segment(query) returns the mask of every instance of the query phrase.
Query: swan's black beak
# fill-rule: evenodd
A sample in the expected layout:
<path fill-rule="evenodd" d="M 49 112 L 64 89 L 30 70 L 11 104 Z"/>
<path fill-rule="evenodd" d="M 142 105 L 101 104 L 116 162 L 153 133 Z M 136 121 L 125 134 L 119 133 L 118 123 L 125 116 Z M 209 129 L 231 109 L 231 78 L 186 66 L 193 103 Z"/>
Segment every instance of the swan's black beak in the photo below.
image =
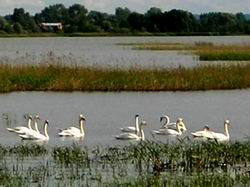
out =
<path fill-rule="evenodd" d="M 163 115 L 161 118 L 160 116 L 160 122 L 164 119 Z"/>

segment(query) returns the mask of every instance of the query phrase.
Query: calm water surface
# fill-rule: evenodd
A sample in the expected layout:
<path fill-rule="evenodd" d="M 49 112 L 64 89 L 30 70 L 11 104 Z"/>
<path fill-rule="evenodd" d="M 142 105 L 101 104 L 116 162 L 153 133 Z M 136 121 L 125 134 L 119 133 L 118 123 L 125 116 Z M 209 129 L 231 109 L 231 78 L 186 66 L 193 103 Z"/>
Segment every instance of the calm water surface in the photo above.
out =
<path fill-rule="evenodd" d="M 34 64 L 42 62 L 51 62 L 51 57 L 56 61 L 62 62 L 68 64 L 73 64 L 110 67 L 128 67 L 137 65 L 145 67 L 160 66 L 168 67 L 189 66 L 207 63 L 205 62 L 200 62 L 197 57 L 190 54 L 184 54 L 183 52 L 171 51 L 160 51 L 138 50 L 132 50 L 131 47 L 119 45 L 116 45 L 120 43 L 143 43 L 152 42 L 157 43 L 161 42 L 166 43 L 184 43 L 207 42 L 211 42 L 217 44 L 250 44 L 250 36 L 224 36 L 212 37 L 208 36 L 196 37 L 190 37 L 70 37 L 22 38 L 0 38 L 0 62 L 17 64 L 24 63 L 29 63 Z"/>
<path fill-rule="evenodd" d="M 107 145 L 122 144 L 123 142 L 115 140 L 113 136 L 120 133 L 119 129 L 124 126 L 134 124 L 134 115 L 140 112 L 140 119 L 148 121 L 148 125 L 145 129 L 147 138 L 167 141 L 167 138 L 163 136 L 152 136 L 152 130 L 156 130 L 161 126 L 159 119 L 162 114 L 167 114 L 171 117 L 171 121 L 176 121 L 177 117 L 183 117 L 188 128 L 188 132 L 183 136 L 189 136 L 191 131 L 199 129 L 207 124 L 217 131 L 223 132 L 223 121 L 227 119 L 231 120 L 232 126 L 230 130 L 232 139 L 236 139 L 243 140 L 250 132 L 249 124 L 250 98 L 250 90 L 236 90 L 234 91 L 183 92 L 123 92 L 119 93 L 85 92 L 58 93 L 50 92 L 19 92 L 0 95 L 0 113 L 8 115 L 9 120 L 1 119 L 0 132 L 0 140 L 2 144 L 10 145 L 19 143 L 20 139 L 6 130 L 7 125 L 15 126 L 27 124 L 22 115 L 28 113 L 35 114 L 39 114 L 42 119 L 42 123 L 47 118 L 50 122 L 49 132 L 50 136 L 49 145 L 60 145 L 71 144 L 73 140 L 67 139 L 62 139 L 57 136 L 58 129 L 74 125 L 78 126 L 78 117 L 81 112 L 86 116 L 86 137 L 82 143 L 91 146 L 102 144 Z M 0 38 L 0 62 L 7 63 L 29 63 L 33 64 L 43 62 L 51 62 L 51 59 L 70 64 L 74 64 L 109 67 L 127 67 L 136 65 L 149 67 L 156 66 L 166 67 L 187 66 L 192 66 L 203 63 L 197 60 L 197 57 L 177 52 L 134 50 L 127 46 L 115 45 L 121 43 L 141 43 L 152 42 L 179 43 L 210 42 L 218 44 L 250 44 L 250 36 L 222 36 L 218 37 L 83 37 L 79 38 L 75 37 L 31 38 Z"/>
<path fill-rule="evenodd" d="M 188 131 L 182 136 L 190 136 L 190 132 L 202 128 L 206 123 L 215 131 L 224 132 L 223 122 L 226 118 L 231 121 L 230 135 L 233 140 L 244 140 L 250 133 L 249 119 L 250 103 L 250 90 L 234 90 L 232 91 L 217 91 L 195 92 L 128 92 L 112 93 L 93 92 L 89 93 L 83 92 L 62 93 L 48 92 L 16 92 L 8 94 L 0 94 L 0 113 L 9 115 L 9 125 L 14 126 L 28 124 L 22 116 L 27 113 L 39 114 L 41 118 L 41 124 L 47 118 L 50 122 L 49 132 L 50 138 L 48 144 L 52 146 L 57 145 L 67 145 L 72 144 L 73 139 L 63 139 L 57 136 L 58 129 L 67 127 L 73 125 L 78 126 L 78 117 L 81 112 L 86 116 L 86 136 L 81 143 L 88 146 L 124 144 L 124 141 L 115 140 L 113 136 L 120 133 L 120 128 L 134 123 L 134 115 L 139 112 L 141 120 L 146 120 L 148 125 L 145 129 L 146 138 L 150 139 L 154 139 L 166 142 L 168 140 L 167 136 L 152 136 L 152 130 L 157 130 L 161 125 L 159 119 L 162 114 L 168 114 L 173 122 L 179 117 L 183 117 L 188 129 Z M 13 145 L 21 142 L 19 138 L 6 130 L 7 122 L 2 116 L 0 128 L 0 143 L 6 145 Z M 39 128 L 42 129 L 42 124 Z"/>

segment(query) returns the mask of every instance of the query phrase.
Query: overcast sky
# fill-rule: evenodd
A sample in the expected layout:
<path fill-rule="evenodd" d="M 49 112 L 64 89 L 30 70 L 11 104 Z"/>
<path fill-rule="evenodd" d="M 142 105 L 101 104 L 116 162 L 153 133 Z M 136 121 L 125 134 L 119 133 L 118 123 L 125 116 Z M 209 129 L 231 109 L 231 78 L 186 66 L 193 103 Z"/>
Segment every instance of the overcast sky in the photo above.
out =
<path fill-rule="evenodd" d="M 89 10 L 95 10 L 108 13 L 114 14 L 115 8 L 120 7 L 124 8 L 125 7 L 129 8 L 131 11 L 135 11 L 141 13 L 145 13 L 149 8 L 153 7 L 157 7 L 164 11 L 168 11 L 172 9 L 180 9 L 189 11 L 195 14 L 205 13 L 210 12 L 221 12 L 238 13 L 236 12 L 250 13 L 250 0 L 60 0 L 62 1 L 56 0 L 0 0 L 0 15 L 12 14 L 14 8 L 24 8 L 28 12 L 32 14 L 39 12 L 47 6 L 52 5 L 57 3 L 61 3 L 68 7 L 73 4 L 78 3 L 83 5 Z"/>

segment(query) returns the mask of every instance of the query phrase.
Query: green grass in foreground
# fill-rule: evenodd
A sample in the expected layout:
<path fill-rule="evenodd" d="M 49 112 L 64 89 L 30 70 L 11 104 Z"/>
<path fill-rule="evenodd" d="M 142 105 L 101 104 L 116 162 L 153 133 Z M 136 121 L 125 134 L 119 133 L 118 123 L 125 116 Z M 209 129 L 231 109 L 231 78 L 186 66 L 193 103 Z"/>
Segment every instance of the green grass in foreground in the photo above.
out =
<path fill-rule="evenodd" d="M 173 144 L 166 144 L 158 142 L 147 141 L 134 143 L 126 146 L 102 147 L 89 148 L 76 144 L 71 146 L 55 147 L 48 147 L 33 145 L 18 145 L 14 147 L 10 147 L 0 146 L 5 151 L 0 153 L 0 160 L 2 164 L 0 167 L 0 185 L 5 186 L 105 186 L 181 186 L 195 187 L 202 186 L 250 186 L 250 170 L 249 166 L 250 160 L 250 141 L 234 142 L 230 142 L 226 144 L 221 144 L 215 141 L 207 142 L 195 142 L 180 140 Z M 13 149 L 18 149 L 14 152 L 13 153 Z"/>
<path fill-rule="evenodd" d="M 250 87 L 250 65 L 226 65 L 200 66 L 192 68 L 187 68 L 181 67 L 174 69 L 160 68 L 146 69 L 138 67 L 132 67 L 128 69 L 107 69 L 95 67 L 85 67 L 57 65 L 40 65 L 36 66 L 30 65 L 19 65 L 13 66 L 1 64 L 0 67 L 0 92 L 23 91 L 172 91 L 212 90 L 215 89 L 241 89 Z"/>

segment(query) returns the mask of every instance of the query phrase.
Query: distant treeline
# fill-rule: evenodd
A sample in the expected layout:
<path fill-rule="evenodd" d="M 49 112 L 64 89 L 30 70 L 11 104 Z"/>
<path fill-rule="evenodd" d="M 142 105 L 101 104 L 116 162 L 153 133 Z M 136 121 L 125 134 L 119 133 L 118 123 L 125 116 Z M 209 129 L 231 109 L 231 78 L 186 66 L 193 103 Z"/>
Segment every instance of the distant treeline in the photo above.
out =
<path fill-rule="evenodd" d="M 131 11 L 127 8 L 117 7 L 114 14 L 110 14 L 97 11 L 88 11 L 82 4 L 75 4 L 67 8 L 62 4 L 56 4 L 45 8 L 39 13 L 32 15 L 24 10 L 23 8 L 15 8 L 13 14 L 0 17 L 0 33 L 4 34 L 7 33 L 37 33 L 44 32 L 41 23 L 57 23 L 59 22 L 63 24 L 63 29 L 58 29 L 57 32 L 66 33 L 92 33 L 90 32 L 101 33 L 105 32 L 112 33 L 151 33 L 155 34 L 159 33 L 180 34 L 200 34 L 216 34 L 220 35 L 227 34 L 250 34 L 250 22 L 243 13 L 231 14 L 232 13 L 212 12 L 199 15 L 195 15 L 187 11 L 174 9 L 172 10 L 163 12 L 161 9 L 153 7 L 143 14 Z M 55 31 L 51 26 L 51 30 L 46 30 L 53 32 Z"/>

